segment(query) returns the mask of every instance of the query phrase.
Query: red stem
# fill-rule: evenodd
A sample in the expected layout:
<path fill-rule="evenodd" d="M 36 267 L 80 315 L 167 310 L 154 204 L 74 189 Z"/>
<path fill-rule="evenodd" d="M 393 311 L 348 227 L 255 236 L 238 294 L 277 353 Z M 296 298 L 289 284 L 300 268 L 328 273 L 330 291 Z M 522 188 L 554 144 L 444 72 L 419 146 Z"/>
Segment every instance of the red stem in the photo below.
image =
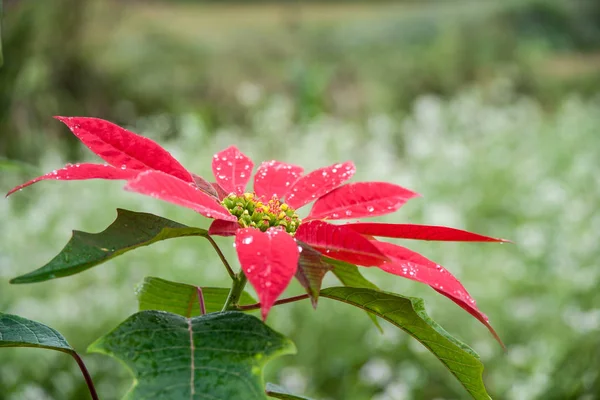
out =
<path fill-rule="evenodd" d="M 99 398 L 96 391 L 91 377 L 83 361 L 79 355 L 74 351 L 70 353 L 76 361 L 83 375 L 89 390 L 91 396 L 93 400 L 99 400 Z"/>
<path fill-rule="evenodd" d="M 279 305 L 294 302 L 310 298 L 308 294 L 302 294 L 304 295 L 300 295 L 287 298 L 276 301 L 272 306 Z M 255 303 L 257 304 L 245 305 L 238 305 L 238 309 L 243 311 L 247 311 L 261 308 L 261 304 L 259 303 Z"/>
<path fill-rule="evenodd" d="M 198 299 L 201 315 L 205 315 L 206 313 L 205 301 L 204 300 L 202 289 L 201 287 L 197 287 L 197 293 Z"/>

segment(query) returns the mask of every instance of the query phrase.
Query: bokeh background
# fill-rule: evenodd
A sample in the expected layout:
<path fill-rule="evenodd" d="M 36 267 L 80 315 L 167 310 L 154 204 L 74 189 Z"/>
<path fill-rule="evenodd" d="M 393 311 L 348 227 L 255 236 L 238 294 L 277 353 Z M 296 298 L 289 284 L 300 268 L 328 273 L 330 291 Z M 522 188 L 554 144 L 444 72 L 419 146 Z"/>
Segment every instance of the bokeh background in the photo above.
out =
<path fill-rule="evenodd" d="M 600 3 L 593 1 L 294 1 L 198 1 L 5 0 L 3 28 L 4 65 L 0 70 L 0 189 L 6 191 L 24 180 L 76 160 L 97 160 L 51 115 L 79 115 L 106 118 L 159 141 L 192 171 L 209 177 L 211 154 L 233 143 L 257 161 L 275 158 L 304 166 L 307 170 L 349 159 L 358 164 L 357 180 L 382 180 L 400 184 L 424 194 L 384 221 L 449 225 L 514 240 L 515 244 L 404 243 L 448 268 L 463 281 L 508 346 L 505 354 L 482 325 L 448 300 L 422 285 L 368 270 L 364 274 L 385 289 L 424 298 L 431 317 L 482 355 L 489 392 L 497 399 L 600 399 L 600 110 Z M 71 229 L 99 232 L 113 221 L 117 207 L 154 213 L 203 228 L 209 221 L 190 211 L 122 191 L 119 182 L 43 182 L 0 202 L 0 310 L 43 322 L 61 331 L 79 352 L 136 310 L 135 288 L 147 274 L 205 286 L 228 285 L 226 275 L 207 243 L 195 237 L 168 241 L 144 248 L 76 276 L 33 285 L 11 286 L 7 280 L 45 264 L 67 243 Z M 275 308 L 268 322 L 296 342 L 299 352 L 269 364 L 266 379 L 318 399 L 464 399 L 467 394 L 437 360 L 408 335 L 384 323 L 381 335 L 361 311 L 323 299 L 315 312 L 307 301 Z M 86 388 L 73 361 L 66 355 L 34 349 L 1 349 L 0 354 L 0 400 L 86 399 Z M 93 354 L 84 356 L 103 399 L 116 399 L 130 387 L 130 374 L 115 360 Z M 228 240 L 220 240 L 230 257 L 236 258 Z M 288 294 L 302 292 L 296 283 Z"/>

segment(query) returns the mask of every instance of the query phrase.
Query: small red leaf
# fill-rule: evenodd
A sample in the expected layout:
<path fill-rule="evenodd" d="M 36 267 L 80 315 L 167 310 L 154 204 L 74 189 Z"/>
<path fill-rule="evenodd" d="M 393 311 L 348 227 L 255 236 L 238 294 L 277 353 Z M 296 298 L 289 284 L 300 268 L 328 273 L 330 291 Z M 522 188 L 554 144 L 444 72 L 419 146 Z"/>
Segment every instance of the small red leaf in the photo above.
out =
<path fill-rule="evenodd" d="M 286 203 L 293 208 L 297 209 L 327 194 L 352 177 L 356 170 L 355 165 L 351 162 L 346 162 L 342 164 L 338 164 L 318 169 L 300 178 L 293 186 L 286 197 Z"/>
<path fill-rule="evenodd" d="M 210 226 L 208 231 L 209 235 L 228 236 L 234 236 L 240 227 L 238 221 L 228 221 L 217 219 L 212 222 Z"/>
<path fill-rule="evenodd" d="M 6 196 L 8 196 L 16 191 L 33 184 L 42 180 L 76 180 L 99 179 L 106 179 L 110 180 L 123 179 L 125 180 L 134 178 L 138 172 L 136 171 L 119 169 L 105 164 L 96 164 L 83 163 L 79 164 L 69 164 L 62 168 L 33 179 L 12 189 Z"/>
<path fill-rule="evenodd" d="M 190 173 L 166 150 L 152 140 L 134 133 L 102 119 L 82 117 L 54 117 L 66 124 L 73 133 L 91 150 L 107 162 L 117 168 L 123 168 L 137 171 L 156 170 L 174 176 L 187 182 L 193 181 Z"/>
<path fill-rule="evenodd" d="M 297 243 L 299 247 L 300 255 L 298 263 L 298 268 L 295 275 L 296 278 L 299 282 L 306 290 L 310 297 L 313 306 L 316 310 L 319 294 L 323 279 L 326 273 L 333 270 L 333 266 L 323 261 L 321 253 L 313 249 L 308 245 L 297 239 Z"/>
<path fill-rule="evenodd" d="M 266 199 L 270 199 L 274 196 L 281 199 L 288 193 L 294 184 L 299 179 L 303 172 L 303 168 L 295 165 L 283 163 L 274 160 L 261 163 L 254 177 L 254 190 L 257 195 Z"/>
<path fill-rule="evenodd" d="M 219 200 L 223 200 L 229 193 L 224 190 L 219 184 L 215 182 L 211 182 L 211 185 L 215 190 L 217 194 L 217 196 Z"/>
<path fill-rule="evenodd" d="M 308 219 L 342 219 L 379 216 L 391 213 L 397 210 L 410 199 L 420 195 L 395 184 L 380 182 L 359 182 L 357 183 L 352 183 L 339 187 L 317 200 L 309 214 Z"/>
<path fill-rule="evenodd" d="M 239 229 L 236 235 L 235 243 L 238 256 L 241 266 L 249 281 L 255 289 L 260 299 L 262 318 L 265 320 L 272 305 L 286 288 L 296 272 L 299 256 L 298 246 L 293 238 L 283 230 L 276 228 L 271 228 L 265 232 L 252 228 Z"/>
<path fill-rule="evenodd" d="M 487 316 L 478 309 L 475 301 L 460 282 L 448 271 L 439 265 L 421 255 L 406 248 L 394 244 L 383 242 L 371 241 L 380 251 L 388 256 L 391 261 L 382 264 L 377 267 L 389 273 L 427 284 L 437 291 L 450 299 L 485 325 L 500 344 L 505 347 L 497 334 L 490 324 Z"/>
<path fill-rule="evenodd" d="M 364 235 L 395 238 L 440 241 L 455 241 L 478 242 L 509 242 L 504 239 L 494 238 L 462 230 L 448 227 L 411 224 L 366 223 L 355 223 L 353 224 L 347 224 L 346 226 Z"/>
<path fill-rule="evenodd" d="M 192 174 L 193 180 L 196 187 L 211 196 L 217 199 L 218 199 L 219 196 L 214 186 L 209 182 L 200 176 L 196 175 L 197 174 Z"/>
<path fill-rule="evenodd" d="M 169 202 L 185 207 L 190 208 L 209 218 L 220 219 L 230 221 L 237 221 L 236 217 L 230 214 L 228 210 L 218 203 L 216 199 L 197 189 L 193 183 L 188 183 L 165 173 L 157 171 L 146 171 L 137 176 L 134 180 L 129 181 L 125 188 L 127 190 L 147 195 Z"/>
<path fill-rule="evenodd" d="M 214 155 L 212 163 L 212 170 L 218 184 L 227 192 L 240 194 L 244 193 L 245 188 L 251 177 L 252 171 L 254 165 L 250 158 L 245 155 L 234 146 L 230 147 Z"/>
<path fill-rule="evenodd" d="M 388 260 L 386 256 L 366 238 L 342 225 L 334 225 L 321 221 L 315 220 L 300 224 L 295 236 L 297 240 L 301 241 L 306 243 L 316 250 L 329 257 L 354 264 L 366 266 L 372 266 L 381 264 Z"/>

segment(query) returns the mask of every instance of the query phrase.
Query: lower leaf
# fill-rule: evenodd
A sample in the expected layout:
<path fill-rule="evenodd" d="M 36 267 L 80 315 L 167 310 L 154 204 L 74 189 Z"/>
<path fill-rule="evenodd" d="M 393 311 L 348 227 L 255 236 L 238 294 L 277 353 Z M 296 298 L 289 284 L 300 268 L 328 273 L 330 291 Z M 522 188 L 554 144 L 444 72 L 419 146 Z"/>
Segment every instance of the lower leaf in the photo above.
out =
<path fill-rule="evenodd" d="M 325 289 L 321 291 L 321 297 L 333 299 L 353 305 L 376 315 L 384 319 L 403 330 L 419 341 L 441 361 L 476 400 L 486 400 L 490 399 L 484 385 L 482 377 L 483 367 L 478 355 L 468 346 L 453 337 L 427 315 L 424 307 L 423 300 L 365 288 L 339 287 Z"/>
<path fill-rule="evenodd" d="M 295 352 L 295 346 L 289 339 L 271 329 L 255 317 L 238 312 L 213 313 L 189 319 L 173 314 L 157 311 L 142 311 L 131 316 L 114 330 L 90 345 L 88 351 L 107 354 L 124 362 L 135 375 L 135 384 L 124 398 L 129 399 L 168 399 L 173 400 L 199 398 L 259 400 L 267 400 L 262 375 L 263 367 L 271 358 Z"/>

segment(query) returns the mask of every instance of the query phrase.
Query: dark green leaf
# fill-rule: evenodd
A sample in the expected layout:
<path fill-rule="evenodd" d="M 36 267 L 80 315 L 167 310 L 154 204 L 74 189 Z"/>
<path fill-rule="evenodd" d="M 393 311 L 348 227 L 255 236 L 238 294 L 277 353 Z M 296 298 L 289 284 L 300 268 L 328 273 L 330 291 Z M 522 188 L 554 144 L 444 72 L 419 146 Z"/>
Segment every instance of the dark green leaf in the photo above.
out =
<path fill-rule="evenodd" d="M 69 353 L 73 353 L 74 349 L 69 345 L 64 337 L 55 330 L 43 324 L 14 315 L 0 313 L 0 347 L 30 347 L 45 348 Z"/>
<path fill-rule="evenodd" d="M 405 331 L 419 341 L 441 361 L 468 391 L 474 399 L 490 399 L 482 380 L 483 366 L 478 356 L 470 347 L 454 338 L 428 316 L 421 299 L 401 296 L 396 294 L 378 291 L 373 289 L 344 287 L 325 288 L 321 292 L 321 296 L 350 304 L 363 309 L 384 319 Z"/>
<path fill-rule="evenodd" d="M 190 227 L 178 223 L 152 214 L 134 212 L 118 208 L 116 220 L 107 229 L 102 232 L 94 234 L 78 231 L 74 231 L 71 239 L 59 254 L 46 265 L 34 271 L 11 280 L 11 283 L 28 283 L 39 282 L 75 274 L 100 264 L 133 249 L 151 244 L 157 241 L 186 236 L 207 236 L 207 231 L 203 229 Z"/>
<path fill-rule="evenodd" d="M 137 288 L 137 294 L 140 311 L 147 310 L 154 310 L 165 311 L 187 317 L 197 316 L 200 315 L 200 311 L 198 299 L 197 287 L 192 285 L 169 281 L 154 277 L 146 277 L 141 285 Z M 221 311 L 226 300 L 230 289 L 224 288 L 202 287 L 202 292 L 207 313 Z M 252 304 L 257 302 L 246 292 L 242 292 L 240 300 L 240 304 Z"/>
<path fill-rule="evenodd" d="M 270 328 L 255 317 L 238 312 L 213 313 L 189 319 L 173 314 L 157 311 L 142 311 L 130 317 L 114 330 L 91 345 L 89 351 L 107 354 L 123 361 L 131 370 L 135 377 L 134 385 L 127 395 L 127 399 L 168 399 L 173 400 L 197 398 L 216 399 L 239 399 L 250 400 L 267 398 L 262 380 L 262 369 L 269 360 L 278 356 L 295 352 L 295 347 L 291 341 Z"/>
<path fill-rule="evenodd" d="M 269 396 L 270 397 L 285 400 L 311 400 L 307 397 L 302 397 L 293 395 L 280 386 L 271 383 L 267 383 L 266 391 Z"/>
<path fill-rule="evenodd" d="M 342 261 L 326 258 L 326 261 L 334 265 L 333 272 L 343 285 L 350 287 L 361 288 L 367 288 L 379 290 L 377 286 L 365 278 L 359 271 L 357 266 Z M 384 332 L 375 315 L 367 312 L 367 314 L 372 321 L 381 333 Z"/>
<path fill-rule="evenodd" d="M 321 254 L 306 244 L 298 240 L 297 243 L 302 249 L 298 263 L 298 268 L 295 276 L 300 283 L 306 290 L 310 297 L 314 308 L 316 308 L 319 294 L 323 278 L 327 272 L 333 269 L 332 266 L 324 262 Z"/>

